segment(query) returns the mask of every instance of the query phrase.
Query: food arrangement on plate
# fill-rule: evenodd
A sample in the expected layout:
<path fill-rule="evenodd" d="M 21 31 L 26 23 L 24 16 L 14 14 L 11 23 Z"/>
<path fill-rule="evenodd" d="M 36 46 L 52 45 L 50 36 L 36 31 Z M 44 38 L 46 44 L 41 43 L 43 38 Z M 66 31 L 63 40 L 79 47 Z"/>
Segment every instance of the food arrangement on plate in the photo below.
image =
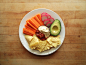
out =
<path fill-rule="evenodd" d="M 42 51 L 48 50 L 54 47 L 56 48 L 57 46 L 61 44 L 60 35 L 59 34 L 61 31 L 61 22 L 57 19 L 53 19 L 55 18 L 51 17 L 51 15 L 45 12 L 41 12 L 43 13 L 40 13 L 34 16 L 27 20 L 26 21 L 25 28 L 23 28 L 23 34 L 25 34 L 25 39 L 26 39 L 28 43 L 30 48 L 36 50 L 41 51 L 39 52 L 44 52 Z"/>

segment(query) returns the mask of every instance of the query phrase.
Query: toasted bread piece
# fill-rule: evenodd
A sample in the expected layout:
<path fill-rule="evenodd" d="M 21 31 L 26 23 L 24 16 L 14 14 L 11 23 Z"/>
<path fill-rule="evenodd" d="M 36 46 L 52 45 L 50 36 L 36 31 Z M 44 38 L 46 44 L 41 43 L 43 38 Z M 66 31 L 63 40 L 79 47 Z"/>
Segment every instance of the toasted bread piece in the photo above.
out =
<path fill-rule="evenodd" d="M 52 46 L 56 47 L 61 44 L 60 38 L 58 36 L 56 37 L 50 36 L 47 40 L 48 43 L 51 44 L 52 44 Z"/>
<path fill-rule="evenodd" d="M 30 45 L 31 39 L 32 41 L 33 36 L 27 35 L 25 35 L 25 38 Z"/>
<path fill-rule="evenodd" d="M 36 35 L 33 35 L 32 41 L 30 43 L 30 45 L 29 45 L 31 49 L 35 49 L 38 45 L 39 44 L 39 40 L 37 36 L 36 38 Z"/>
<path fill-rule="evenodd" d="M 40 52 L 44 51 L 44 49 L 46 45 L 46 39 L 45 41 L 41 41 L 40 39 L 39 44 L 37 48 L 37 50 L 41 51 Z"/>

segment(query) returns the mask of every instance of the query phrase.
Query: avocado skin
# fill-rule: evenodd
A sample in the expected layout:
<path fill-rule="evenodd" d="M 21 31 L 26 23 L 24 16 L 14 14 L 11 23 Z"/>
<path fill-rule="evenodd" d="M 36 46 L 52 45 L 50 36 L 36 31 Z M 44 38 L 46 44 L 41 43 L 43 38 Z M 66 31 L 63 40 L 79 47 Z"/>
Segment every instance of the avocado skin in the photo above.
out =
<path fill-rule="evenodd" d="M 51 27 L 50 25 L 50 34 L 54 36 L 56 36 L 60 34 L 61 30 L 61 24 L 59 20 L 57 19 L 52 23 Z M 57 21 L 58 21 L 60 26 L 60 31 L 56 34 L 52 34 L 52 28 L 51 30 L 52 26 L 53 25 L 55 25 L 53 24 Z"/>

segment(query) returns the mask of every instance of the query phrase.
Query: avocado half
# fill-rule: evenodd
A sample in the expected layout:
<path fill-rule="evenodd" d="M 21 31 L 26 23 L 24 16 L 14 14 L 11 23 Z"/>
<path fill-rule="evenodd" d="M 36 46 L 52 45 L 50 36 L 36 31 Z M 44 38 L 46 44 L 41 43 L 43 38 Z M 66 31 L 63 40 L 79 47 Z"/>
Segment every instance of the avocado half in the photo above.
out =
<path fill-rule="evenodd" d="M 57 36 L 61 31 L 61 24 L 59 20 L 57 18 L 52 24 L 50 27 L 50 34 L 54 36 Z"/>

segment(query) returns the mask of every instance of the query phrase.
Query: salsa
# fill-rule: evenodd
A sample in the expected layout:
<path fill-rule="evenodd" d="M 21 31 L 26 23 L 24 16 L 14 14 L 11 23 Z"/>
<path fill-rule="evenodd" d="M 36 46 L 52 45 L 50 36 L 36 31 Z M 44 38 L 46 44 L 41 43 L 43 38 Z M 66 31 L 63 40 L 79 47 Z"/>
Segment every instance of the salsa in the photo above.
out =
<path fill-rule="evenodd" d="M 47 39 L 43 33 L 38 30 L 36 30 L 36 33 L 35 33 L 38 38 L 42 40 L 42 41 Z"/>

